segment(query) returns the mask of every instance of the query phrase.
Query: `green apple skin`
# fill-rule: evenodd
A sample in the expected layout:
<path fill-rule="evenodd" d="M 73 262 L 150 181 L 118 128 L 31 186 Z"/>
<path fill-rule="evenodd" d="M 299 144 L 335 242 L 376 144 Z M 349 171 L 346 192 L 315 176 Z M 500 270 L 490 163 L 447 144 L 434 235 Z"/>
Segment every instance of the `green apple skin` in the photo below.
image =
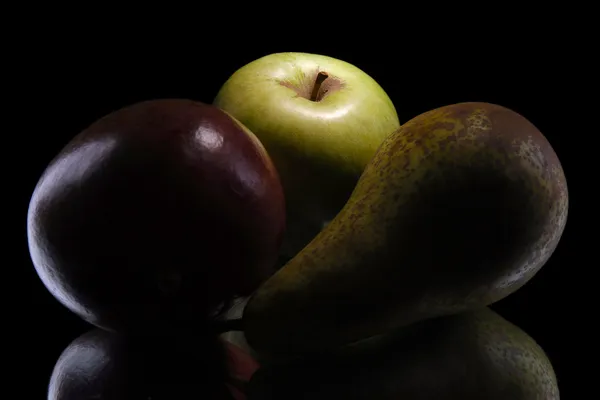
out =
<path fill-rule="evenodd" d="M 315 237 L 324 225 L 338 213 L 347 201 L 364 168 L 386 136 L 399 128 L 400 124 L 394 105 L 380 85 L 362 70 L 346 62 L 326 56 L 304 53 L 275 53 L 256 60 L 237 70 L 224 84 L 214 100 L 214 104 L 238 119 L 256 135 L 266 148 L 280 175 L 286 197 L 287 229 L 280 253 L 291 258 Z M 318 90 L 316 99 L 311 99 L 318 75 L 324 72 L 328 75 Z"/>

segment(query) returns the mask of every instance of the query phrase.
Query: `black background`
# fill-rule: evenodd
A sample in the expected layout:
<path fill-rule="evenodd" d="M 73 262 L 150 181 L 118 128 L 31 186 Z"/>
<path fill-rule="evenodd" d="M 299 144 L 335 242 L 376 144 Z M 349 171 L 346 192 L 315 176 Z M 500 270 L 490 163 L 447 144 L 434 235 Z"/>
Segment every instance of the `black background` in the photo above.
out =
<path fill-rule="evenodd" d="M 358 35 L 353 38 L 274 40 L 281 32 L 259 34 L 249 37 L 237 33 L 234 39 L 202 40 L 179 46 L 179 41 L 160 37 L 146 38 L 142 32 L 128 37 L 75 40 L 76 31 L 62 38 L 39 38 L 29 65 L 27 85 L 35 90 L 22 107 L 29 117 L 25 122 L 27 129 L 19 139 L 26 158 L 21 162 L 18 191 L 19 208 L 16 218 L 21 220 L 17 237 L 20 254 L 19 284 L 27 300 L 19 304 L 19 321 L 23 334 L 33 337 L 26 345 L 27 369 L 29 398 L 43 398 L 54 363 L 67 344 L 90 327 L 62 307 L 46 290 L 38 278 L 29 258 L 25 232 L 25 221 L 28 202 L 37 180 L 52 157 L 75 135 L 98 118 L 114 110 L 138 101 L 157 98 L 180 97 L 211 102 L 221 85 L 236 69 L 261 56 L 280 51 L 298 51 L 325 54 L 354 64 L 372 76 L 386 91 L 393 101 L 402 122 L 433 108 L 463 101 L 487 101 L 509 107 L 531 120 L 548 138 L 560 158 L 567 176 L 571 197 L 570 217 L 563 238 L 552 258 L 535 278 L 521 290 L 493 307 L 533 336 L 547 352 L 556 370 L 563 398 L 569 399 L 578 382 L 569 374 L 571 353 L 563 333 L 563 327 L 570 326 L 575 318 L 565 303 L 568 274 L 576 256 L 575 246 L 578 239 L 578 163 L 582 158 L 567 129 L 568 110 L 575 100 L 570 90 L 577 75 L 563 63 L 570 51 L 546 35 L 519 36 L 477 41 L 468 36 L 450 39 L 439 35 L 435 39 L 413 42 L 409 35 L 396 39 L 391 47 L 389 36 L 362 38 Z"/>

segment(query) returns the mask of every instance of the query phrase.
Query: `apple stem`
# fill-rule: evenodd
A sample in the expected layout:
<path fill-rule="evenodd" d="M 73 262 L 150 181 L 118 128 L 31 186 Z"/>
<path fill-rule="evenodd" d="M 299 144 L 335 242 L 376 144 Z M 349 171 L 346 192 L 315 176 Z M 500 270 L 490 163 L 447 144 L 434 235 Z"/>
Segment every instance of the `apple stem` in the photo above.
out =
<path fill-rule="evenodd" d="M 317 97 L 322 84 L 328 77 L 329 76 L 326 72 L 320 71 L 317 75 L 310 99 L 312 101 L 317 101 Z"/>

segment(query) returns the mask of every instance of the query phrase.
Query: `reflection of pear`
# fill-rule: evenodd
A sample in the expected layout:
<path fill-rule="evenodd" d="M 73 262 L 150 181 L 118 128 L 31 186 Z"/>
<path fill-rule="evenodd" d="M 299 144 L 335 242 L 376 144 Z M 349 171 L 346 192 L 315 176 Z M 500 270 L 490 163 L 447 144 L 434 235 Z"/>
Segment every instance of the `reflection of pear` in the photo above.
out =
<path fill-rule="evenodd" d="M 551 364 L 544 352 L 530 336 L 489 309 L 424 321 L 401 331 L 356 344 L 351 352 L 342 352 L 338 355 L 305 360 L 291 364 L 266 367 L 257 372 L 250 383 L 249 400 L 301 399 L 394 400 L 472 400 L 559 400 L 559 394 L 556 378 Z"/>
<path fill-rule="evenodd" d="M 348 202 L 334 220 L 301 252 L 262 285 L 249 301 L 244 313 L 246 339 L 260 353 L 277 357 L 334 348 L 427 318 L 457 313 L 491 304 L 515 291 L 533 277 L 554 251 L 566 223 L 568 199 L 565 177 L 557 156 L 543 135 L 525 118 L 505 107 L 484 103 L 461 103 L 430 111 L 413 119 L 387 138 L 366 168 Z"/>

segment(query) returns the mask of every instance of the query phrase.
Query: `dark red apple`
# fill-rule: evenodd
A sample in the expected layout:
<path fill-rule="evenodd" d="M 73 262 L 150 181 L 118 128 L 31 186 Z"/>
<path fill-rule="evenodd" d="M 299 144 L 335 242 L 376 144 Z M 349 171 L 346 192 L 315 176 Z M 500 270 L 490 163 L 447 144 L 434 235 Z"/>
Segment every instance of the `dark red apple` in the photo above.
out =
<path fill-rule="evenodd" d="M 51 163 L 41 177 L 31 199 L 27 220 L 29 247 L 36 270 L 49 291 L 68 308 L 89 322 L 109 330 L 126 331 L 147 326 L 160 326 L 203 319 L 235 296 L 249 294 L 271 273 L 275 265 L 285 221 L 284 198 L 278 175 L 267 153 L 256 137 L 239 122 L 216 107 L 188 100 L 171 99 L 142 102 L 117 111 L 97 121 L 72 140 Z"/>
<path fill-rule="evenodd" d="M 232 375 L 246 382 L 257 367 L 238 349 L 232 349 L 236 356 L 232 357 L 231 345 L 220 341 L 215 337 L 185 335 L 154 337 L 149 334 L 137 338 L 95 329 L 74 340 L 63 352 L 56 363 L 51 376 L 48 392 L 48 400 L 181 400 L 186 399 L 237 400 L 246 398 L 239 382 L 232 381 Z"/>

